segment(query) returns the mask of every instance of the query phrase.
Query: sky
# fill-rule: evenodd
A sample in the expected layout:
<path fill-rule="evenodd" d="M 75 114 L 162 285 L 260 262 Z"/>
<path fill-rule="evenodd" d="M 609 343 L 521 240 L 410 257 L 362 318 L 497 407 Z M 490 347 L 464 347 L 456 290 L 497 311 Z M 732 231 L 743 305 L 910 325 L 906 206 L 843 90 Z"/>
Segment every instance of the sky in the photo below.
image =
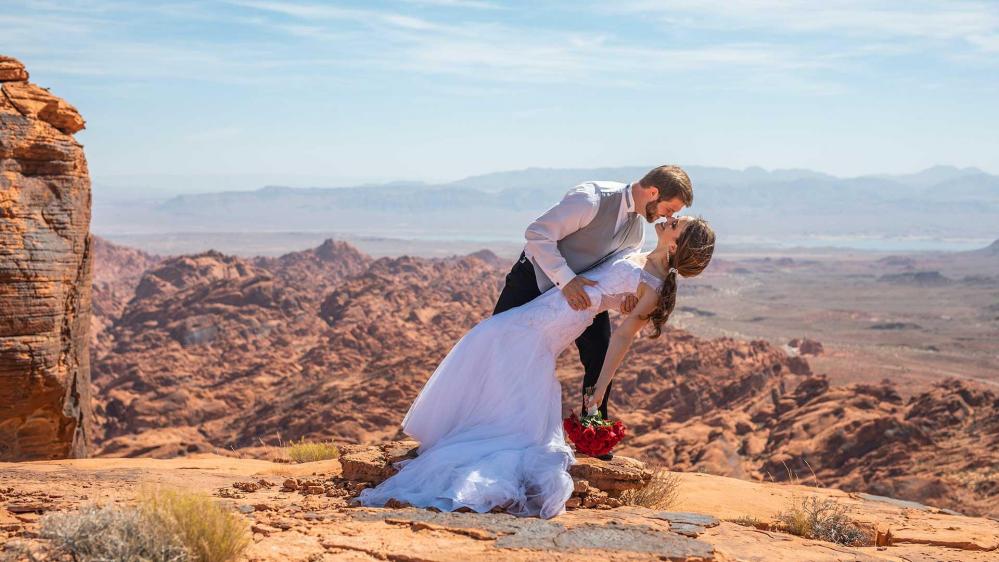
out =
<path fill-rule="evenodd" d="M 537 167 L 592 167 L 675 163 L 733 167 L 808 168 L 842 176 L 911 172 L 938 164 L 973 166 L 999 174 L 999 1 L 869 1 L 687 0 L 590 2 L 586 1 L 412 0 L 349 2 L 250 0 L 172 2 L 98 0 L 90 2 L 0 0 L 0 53 L 24 61 L 33 81 L 74 104 L 87 119 L 87 129 L 76 136 L 85 146 L 94 183 L 176 181 L 180 190 L 252 189 L 269 182 L 287 185 L 343 185 L 400 179 L 442 181 L 495 171 Z"/>

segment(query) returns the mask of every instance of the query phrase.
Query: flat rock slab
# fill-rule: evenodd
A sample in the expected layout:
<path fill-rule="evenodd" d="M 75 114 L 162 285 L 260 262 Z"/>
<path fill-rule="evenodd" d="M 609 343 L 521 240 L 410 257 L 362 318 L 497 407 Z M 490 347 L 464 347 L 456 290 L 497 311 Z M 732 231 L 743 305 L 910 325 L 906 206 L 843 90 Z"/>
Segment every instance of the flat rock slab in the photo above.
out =
<path fill-rule="evenodd" d="M 654 554 L 661 560 L 714 560 L 714 549 L 710 544 L 689 538 L 676 533 L 659 530 L 643 525 L 630 525 L 612 521 L 605 525 L 585 524 L 568 527 L 555 521 L 533 518 L 521 518 L 506 514 L 488 514 L 445 512 L 441 513 L 412 509 L 397 510 L 380 509 L 372 511 L 360 510 L 349 512 L 349 518 L 359 521 L 371 521 L 382 520 L 388 522 L 410 521 L 430 524 L 450 529 L 476 529 L 496 536 L 495 548 L 520 548 L 550 551 L 577 551 L 587 549 Z"/>
<path fill-rule="evenodd" d="M 658 555 L 662 560 L 714 560 L 714 549 L 710 544 L 673 533 L 666 533 L 638 526 L 588 525 L 581 525 L 572 528 L 554 538 L 554 545 L 559 550 L 594 549 L 650 553 Z"/>
<path fill-rule="evenodd" d="M 694 525 L 702 527 L 713 527 L 719 525 L 720 521 L 715 517 L 703 514 L 686 512 L 660 512 L 651 516 L 653 517 L 665 520 L 671 523 L 680 524 Z"/>
<path fill-rule="evenodd" d="M 950 515 L 962 516 L 963 514 L 953 510 L 942 508 L 938 508 L 930 506 L 914 501 L 904 500 L 883 496 L 866 493 L 856 493 L 855 496 L 866 500 L 886 503 L 897 507 L 914 509 L 937 513 L 944 513 Z"/>

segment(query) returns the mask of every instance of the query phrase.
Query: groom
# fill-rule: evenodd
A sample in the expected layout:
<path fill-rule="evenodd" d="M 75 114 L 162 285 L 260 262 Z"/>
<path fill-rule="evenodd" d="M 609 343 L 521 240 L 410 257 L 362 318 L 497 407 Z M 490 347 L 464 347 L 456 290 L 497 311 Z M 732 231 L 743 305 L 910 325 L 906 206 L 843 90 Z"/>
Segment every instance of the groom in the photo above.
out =
<path fill-rule="evenodd" d="M 626 184 L 608 181 L 588 181 L 574 187 L 555 205 L 533 222 L 525 231 L 526 244 L 521 256 L 506 277 L 505 285 L 495 307 L 494 314 L 525 304 L 554 286 L 561 290 L 573 310 L 583 310 L 592 304 L 583 287 L 597 284 L 581 274 L 623 249 L 640 249 L 644 239 L 644 229 L 639 216 L 651 223 L 663 217 L 671 217 L 693 202 L 692 186 L 688 176 L 679 166 L 665 165 L 649 171 L 641 180 Z M 611 330 L 608 312 L 603 312 L 595 317 L 593 322 L 575 342 L 585 371 L 583 389 L 596 384 L 608 348 Z M 599 409 L 606 420 L 610 390 L 609 386 Z"/>

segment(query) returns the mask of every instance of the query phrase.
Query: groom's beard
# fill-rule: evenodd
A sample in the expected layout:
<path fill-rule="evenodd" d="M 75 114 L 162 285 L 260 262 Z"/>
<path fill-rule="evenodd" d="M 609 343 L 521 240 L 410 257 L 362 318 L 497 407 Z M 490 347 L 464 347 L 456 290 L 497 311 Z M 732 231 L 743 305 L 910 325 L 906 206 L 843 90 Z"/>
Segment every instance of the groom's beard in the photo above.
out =
<path fill-rule="evenodd" d="M 648 223 L 653 223 L 657 218 L 657 211 L 658 201 L 656 201 L 647 203 L 644 214 L 646 219 Z"/>

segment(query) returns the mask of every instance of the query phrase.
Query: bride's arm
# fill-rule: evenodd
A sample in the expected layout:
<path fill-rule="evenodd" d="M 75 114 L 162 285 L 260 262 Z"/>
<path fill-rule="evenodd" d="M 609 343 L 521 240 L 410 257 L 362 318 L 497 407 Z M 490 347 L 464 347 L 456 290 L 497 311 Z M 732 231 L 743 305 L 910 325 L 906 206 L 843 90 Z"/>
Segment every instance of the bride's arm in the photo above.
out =
<path fill-rule="evenodd" d="M 601 404 L 606 390 L 632 343 L 635 337 L 648 320 L 643 318 L 654 310 L 659 299 L 657 292 L 644 283 L 639 285 L 638 296 L 638 303 L 631 312 L 620 323 L 612 334 L 600 374 L 595 385 L 594 399 L 590 404 L 597 405 Z"/>

